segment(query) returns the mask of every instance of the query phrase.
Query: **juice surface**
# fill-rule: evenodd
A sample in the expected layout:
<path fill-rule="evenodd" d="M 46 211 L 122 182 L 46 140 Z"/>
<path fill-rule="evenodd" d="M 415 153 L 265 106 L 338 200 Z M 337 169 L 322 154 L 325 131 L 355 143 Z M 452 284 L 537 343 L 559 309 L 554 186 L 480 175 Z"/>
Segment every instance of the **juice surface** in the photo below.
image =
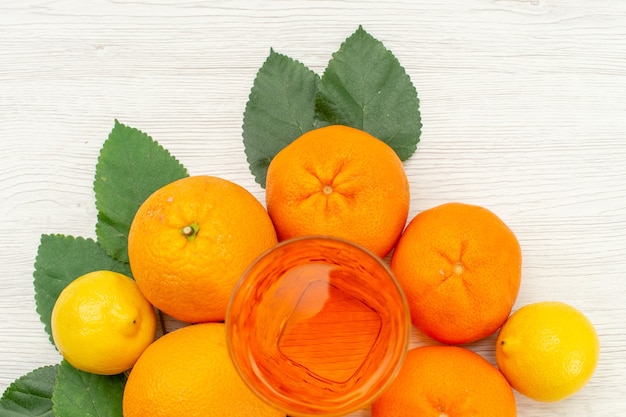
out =
<path fill-rule="evenodd" d="M 317 377 L 330 383 L 344 383 L 352 377 L 370 353 L 379 335 L 381 327 L 381 316 L 364 301 L 351 295 L 341 287 L 349 284 L 340 280 L 334 283 L 331 265 L 323 265 L 328 268 L 320 268 L 320 265 L 311 264 L 304 267 L 312 271 L 298 271 L 304 274 L 315 273 L 315 280 L 307 284 L 288 317 L 278 339 L 278 352 L 295 365 L 301 366 Z"/>

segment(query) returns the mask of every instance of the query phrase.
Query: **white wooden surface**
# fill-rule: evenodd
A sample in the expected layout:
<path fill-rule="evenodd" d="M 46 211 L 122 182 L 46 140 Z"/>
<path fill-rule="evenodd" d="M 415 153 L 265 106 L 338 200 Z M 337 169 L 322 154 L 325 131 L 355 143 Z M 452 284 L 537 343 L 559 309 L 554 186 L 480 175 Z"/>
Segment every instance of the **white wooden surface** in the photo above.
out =
<path fill-rule="evenodd" d="M 406 165 L 412 188 L 411 216 L 434 205 L 453 200 L 484 205 L 499 214 L 516 232 L 524 252 L 523 281 L 516 307 L 535 301 L 558 299 L 579 307 L 594 322 L 601 339 L 601 360 L 594 377 L 582 392 L 558 404 L 539 404 L 518 396 L 519 416 L 617 416 L 626 412 L 626 95 L 626 2 L 622 0 L 511 0 L 259 1 L 1 0 L 0 5 L 0 347 L 0 392 L 19 376 L 39 366 L 59 362 L 35 311 L 32 280 L 34 258 L 41 233 L 62 233 L 93 238 L 96 213 L 92 185 L 97 155 L 116 119 L 147 132 L 179 158 L 192 174 L 214 174 L 240 183 L 263 201 L 263 192 L 248 171 L 241 138 L 242 114 L 254 76 L 272 48 L 299 60 L 321 74 L 332 54 L 360 24 L 395 53 L 419 91 L 424 128 L 418 150 Z M 469 346 L 493 362 L 494 337 Z M 425 342 L 415 335 L 414 346 Z"/>

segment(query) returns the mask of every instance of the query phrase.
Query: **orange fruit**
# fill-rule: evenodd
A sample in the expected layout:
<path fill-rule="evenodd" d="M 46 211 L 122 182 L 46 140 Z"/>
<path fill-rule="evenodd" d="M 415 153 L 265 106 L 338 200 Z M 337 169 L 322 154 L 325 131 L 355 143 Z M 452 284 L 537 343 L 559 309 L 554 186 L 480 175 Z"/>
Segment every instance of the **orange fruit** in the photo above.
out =
<path fill-rule="evenodd" d="M 464 348 L 455 346 L 425 346 L 410 350 L 398 375 L 387 390 L 372 404 L 371 417 L 396 417 L 419 416 L 445 417 L 449 416 L 513 417 L 517 415 L 513 390 L 499 370 L 476 353 Z"/>
<path fill-rule="evenodd" d="M 146 349 L 130 372 L 123 394 L 123 417 L 204 417 L 208 416 L 219 417 L 285 417 L 284 413 L 271 407 L 258 398 L 245 384 L 240 377 L 230 359 L 226 344 L 225 327 L 224 323 L 203 323 L 180 328 L 161 337 Z"/>
<path fill-rule="evenodd" d="M 495 332 L 507 318 L 511 311 L 519 290 L 522 260 L 520 244 L 511 229 L 494 213 L 483 207 L 460 203 L 448 203 L 421 212 L 412 219 L 400 239 L 391 260 L 391 268 L 405 292 L 409 303 L 413 324 L 425 334 L 440 342 L 450 344 L 464 344 L 483 338 Z"/>
<path fill-rule="evenodd" d="M 600 348 L 599 339 L 592 323 L 581 311 L 565 303 L 553 301 L 545 301 L 526 305 L 514 312 L 501 328 L 496 341 L 496 360 L 499 367 L 514 389 L 524 395 L 537 401 L 552 402 L 559 401 L 569 397 L 582 389 L 591 378 L 598 364 Z"/>
<path fill-rule="evenodd" d="M 272 222 L 263 206 L 251 193 L 233 182 L 212 176 L 192 176 L 175 181 L 154 192 L 139 208 L 130 227 L 128 242 L 129 261 L 134 278 L 147 299 L 160 310 L 179 320 L 190 323 L 224 320 L 229 298 L 239 278 L 250 263 L 263 252 L 278 243 Z"/>
<path fill-rule="evenodd" d="M 383 257 L 391 251 L 406 224 L 410 199 L 408 180 L 401 161 L 393 149 L 384 142 L 361 130 L 341 125 L 332 125 L 307 132 L 282 149 L 269 164 L 266 180 L 266 205 L 280 240 L 309 235 L 329 235 L 346 239 L 362 245 L 377 255 Z"/>

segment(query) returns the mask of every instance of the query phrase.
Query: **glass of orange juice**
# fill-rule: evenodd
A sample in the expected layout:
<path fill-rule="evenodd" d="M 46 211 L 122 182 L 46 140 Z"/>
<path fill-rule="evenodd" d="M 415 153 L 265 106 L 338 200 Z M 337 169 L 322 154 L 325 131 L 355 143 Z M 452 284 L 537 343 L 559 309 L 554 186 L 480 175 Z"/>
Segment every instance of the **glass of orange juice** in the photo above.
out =
<path fill-rule="evenodd" d="M 341 416 L 366 407 L 391 383 L 402 365 L 409 343 L 410 320 L 406 298 L 388 266 L 379 258 L 364 248 L 345 240 L 330 237 L 310 236 L 281 242 L 252 263 L 239 281 L 230 301 L 226 318 L 227 342 L 233 363 L 247 385 L 261 398 L 292 416 Z"/>

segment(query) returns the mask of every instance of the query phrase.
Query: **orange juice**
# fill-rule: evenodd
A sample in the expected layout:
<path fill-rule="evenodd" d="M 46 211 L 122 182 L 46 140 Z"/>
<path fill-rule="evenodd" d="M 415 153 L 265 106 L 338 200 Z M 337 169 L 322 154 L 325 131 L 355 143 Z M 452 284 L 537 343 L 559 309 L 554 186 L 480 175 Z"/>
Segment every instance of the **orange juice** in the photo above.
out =
<path fill-rule="evenodd" d="M 293 416 L 340 416 L 367 406 L 394 378 L 404 358 L 408 346 L 410 322 L 406 299 L 387 265 L 365 249 L 348 241 L 326 237 L 308 237 L 282 242 L 256 260 L 248 269 L 238 284 L 231 299 L 226 319 L 229 348 L 233 362 L 244 380 L 257 395 Z"/>

